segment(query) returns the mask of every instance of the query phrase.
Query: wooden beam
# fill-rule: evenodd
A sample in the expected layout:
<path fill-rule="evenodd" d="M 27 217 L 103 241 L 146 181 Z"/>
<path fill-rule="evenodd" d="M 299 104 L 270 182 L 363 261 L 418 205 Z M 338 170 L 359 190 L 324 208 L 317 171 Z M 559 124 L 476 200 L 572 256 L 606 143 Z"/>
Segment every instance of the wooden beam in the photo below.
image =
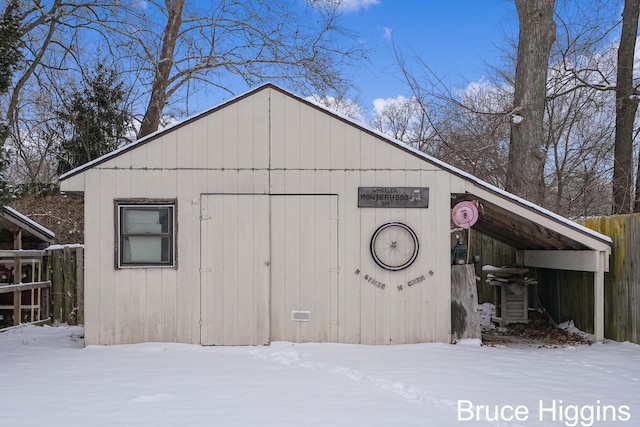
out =
<path fill-rule="evenodd" d="M 14 304 L 13 317 L 13 324 L 18 326 L 21 322 L 21 289 L 15 288 L 13 296 Z M 22 278 L 21 260 L 20 256 L 14 256 L 13 278 L 14 286 L 20 285 Z M 13 249 L 18 251 L 22 249 L 22 230 L 18 229 L 14 236 Z"/>
<path fill-rule="evenodd" d="M 77 302 L 78 310 L 76 319 L 77 323 L 83 325 L 84 323 L 84 247 L 79 247 L 75 249 L 76 255 L 76 266 L 77 288 Z"/>
<path fill-rule="evenodd" d="M 10 285 L 0 285 L 0 294 L 6 293 L 17 292 L 21 292 L 26 290 L 47 288 L 51 288 L 51 281 L 41 281 L 43 282 L 22 283 Z"/>
<path fill-rule="evenodd" d="M 586 250 L 588 251 L 573 251 L 575 250 L 562 251 L 542 250 L 534 251 L 524 250 L 524 265 L 530 267 L 544 268 L 561 270 L 578 271 L 596 272 L 603 268 L 603 272 L 608 271 L 608 253 L 604 251 Z M 601 253 L 606 259 L 604 265 L 601 262 Z"/>
<path fill-rule="evenodd" d="M 601 267 L 594 274 L 594 333 L 596 342 L 602 343 L 604 339 L 604 272 L 608 270 L 609 259 L 607 253 L 603 251 L 598 251 L 598 260 Z"/>
<path fill-rule="evenodd" d="M 48 256 L 49 254 L 47 250 L 0 250 L 0 258 L 13 258 L 18 257 L 25 258 L 27 257 L 40 258 Z"/>

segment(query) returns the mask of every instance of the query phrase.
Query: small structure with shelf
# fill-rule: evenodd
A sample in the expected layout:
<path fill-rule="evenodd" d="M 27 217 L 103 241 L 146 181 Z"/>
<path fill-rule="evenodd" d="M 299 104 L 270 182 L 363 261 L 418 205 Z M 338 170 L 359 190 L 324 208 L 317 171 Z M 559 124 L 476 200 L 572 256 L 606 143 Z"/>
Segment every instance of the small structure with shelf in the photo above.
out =
<path fill-rule="evenodd" d="M 482 268 L 483 272 L 487 274 L 486 283 L 495 286 L 495 315 L 491 320 L 501 326 L 505 326 L 512 323 L 528 323 L 529 293 L 529 285 L 538 283 L 535 279 L 527 277 L 528 268 L 518 268 L 496 267 L 487 265 Z"/>
<path fill-rule="evenodd" d="M 20 324 L 24 321 L 29 322 L 39 321 L 48 318 L 50 314 L 50 294 L 51 282 L 48 276 L 48 261 L 49 253 L 45 249 L 52 244 L 55 236 L 52 232 L 11 208 L 5 206 L 0 208 L 0 327 Z"/>

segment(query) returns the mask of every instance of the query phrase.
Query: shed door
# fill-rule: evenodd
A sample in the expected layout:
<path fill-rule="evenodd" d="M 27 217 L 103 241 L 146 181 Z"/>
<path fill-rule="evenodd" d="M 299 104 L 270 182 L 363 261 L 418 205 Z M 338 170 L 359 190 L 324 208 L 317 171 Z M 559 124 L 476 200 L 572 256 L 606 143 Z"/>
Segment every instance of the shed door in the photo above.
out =
<path fill-rule="evenodd" d="M 272 252 L 271 281 L 271 340 L 276 341 L 307 342 L 338 342 L 338 242 L 337 195 L 273 195 L 271 199 L 271 248 Z"/>
<path fill-rule="evenodd" d="M 201 242 L 201 345 L 261 345 L 269 343 L 269 279 L 270 275 L 269 208 L 269 195 L 248 195 L 225 194 L 223 195 L 202 195 Z"/>

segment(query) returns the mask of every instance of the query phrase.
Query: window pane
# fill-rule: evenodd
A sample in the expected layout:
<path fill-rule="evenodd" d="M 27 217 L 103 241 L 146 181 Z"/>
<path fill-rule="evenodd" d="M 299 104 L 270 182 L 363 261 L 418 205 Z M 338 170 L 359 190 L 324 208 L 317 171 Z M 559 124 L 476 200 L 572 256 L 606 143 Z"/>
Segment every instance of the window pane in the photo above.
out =
<path fill-rule="evenodd" d="M 167 209 L 147 209 L 125 208 L 123 214 L 123 232 L 126 234 L 139 234 L 143 233 L 156 234 L 162 233 L 164 227 L 164 232 L 168 231 L 168 221 Z M 164 223 L 163 225 L 161 222 L 161 216 Z M 160 215 L 162 211 L 165 215 Z"/>
<path fill-rule="evenodd" d="M 133 263 L 158 263 L 163 261 L 162 256 L 162 238 L 157 236 L 129 236 L 124 238 L 124 256 L 123 261 Z M 167 261 L 165 256 L 165 262 Z"/>

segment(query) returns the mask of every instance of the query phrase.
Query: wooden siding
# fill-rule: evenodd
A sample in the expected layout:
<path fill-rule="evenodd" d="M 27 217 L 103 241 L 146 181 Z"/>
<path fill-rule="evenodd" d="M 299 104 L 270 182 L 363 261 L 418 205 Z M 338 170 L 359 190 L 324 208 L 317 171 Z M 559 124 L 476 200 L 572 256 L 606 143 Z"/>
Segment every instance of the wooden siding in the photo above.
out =
<path fill-rule="evenodd" d="M 605 337 L 619 341 L 629 341 L 640 344 L 640 270 L 638 266 L 640 262 L 640 214 L 632 214 L 606 217 L 587 218 L 579 221 L 585 226 L 611 237 L 613 241 L 612 251 L 610 259 L 609 271 L 605 276 Z"/>
<path fill-rule="evenodd" d="M 327 340 L 348 343 L 385 344 L 449 341 L 450 325 L 450 263 L 447 251 L 440 250 L 449 246 L 449 228 L 436 225 L 449 223 L 451 185 L 460 186 L 459 178 L 344 122 L 277 90 L 267 89 L 237 101 L 135 148 L 126 151 L 62 182 L 63 190 L 85 190 L 86 256 L 85 315 L 87 344 L 107 344 L 155 341 L 201 343 L 202 300 L 208 296 L 201 294 L 201 245 L 204 240 L 200 218 L 203 214 L 202 195 L 210 193 L 272 195 L 336 195 L 331 208 L 337 212 L 337 230 L 330 235 L 337 243 L 337 264 L 330 283 L 338 303 L 330 305 L 328 317 L 332 323 Z M 115 216 L 114 199 L 141 198 L 176 199 L 177 231 L 177 268 L 114 269 Z M 420 252 L 415 264 L 397 273 L 383 270 L 373 262 L 369 249 L 371 234 L 387 221 L 403 221 L 414 229 L 420 240 Z M 428 209 L 357 208 L 357 190 L 359 186 L 422 186 L 431 188 Z"/>
<path fill-rule="evenodd" d="M 629 341 L 640 344 L 640 272 L 637 267 L 640 262 L 640 214 L 588 218 L 577 221 L 585 226 L 612 238 L 613 242 L 609 264 L 609 272 L 605 274 L 604 303 L 604 337 L 618 341 Z M 540 296 L 543 303 L 557 321 L 573 320 L 577 327 L 588 332 L 593 332 L 593 304 L 594 298 L 592 273 L 576 272 L 561 272 L 537 269 L 540 283 Z"/>
<path fill-rule="evenodd" d="M 557 323 L 573 320 L 575 326 L 584 331 L 590 333 L 594 333 L 594 293 L 593 280 L 594 274 L 590 272 L 567 271 L 544 269 L 532 269 L 532 274 L 538 281 L 537 289 L 541 305 Z M 607 311 L 607 300 L 605 296 L 605 316 Z M 607 324 L 605 319 L 605 329 Z"/>
<path fill-rule="evenodd" d="M 521 257 L 518 256 L 518 252 L 515 248 L 489 237 L 472 229 L 471 232 L 471 241 L 469 251 L 470 258 L 472 261 L 474 256 L 478 256 L 480 261 L 476 263 L 476 276 L 482 278 L 478 283 L 478 303 L 488 302 L 495 303 L 495 287 L 486 283 L 485 276 L 480 268 L 484 265 L 493 265 L 499 267 L 509 267 L 522 265 Z"/>

